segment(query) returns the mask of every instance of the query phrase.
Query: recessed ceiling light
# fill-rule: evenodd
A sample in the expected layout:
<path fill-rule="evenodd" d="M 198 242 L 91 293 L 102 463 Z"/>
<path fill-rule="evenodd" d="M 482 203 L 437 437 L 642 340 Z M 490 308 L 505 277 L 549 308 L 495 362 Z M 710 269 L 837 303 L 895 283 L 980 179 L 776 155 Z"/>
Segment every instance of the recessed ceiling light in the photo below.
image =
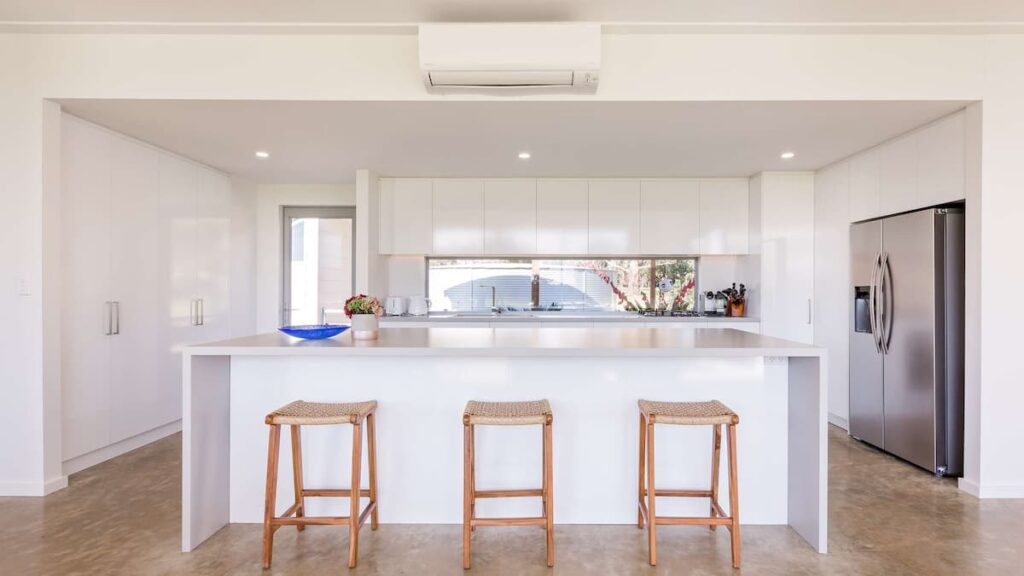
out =
<path fill-rule="evenodd" d="M 780 158 L 788 160 L 789 159 L 791 159 L 795 157 L 795 153 L 790 151 L 787 151 L 780 154 Z"/>
<path fill-rule="evenodd" d="M 531 158 L 531 154 L 529 152 L 523 151 L 525 152 L 521 152 L 518 154 L 518 158 L 522 160 L 527 160 Z"/>
<path fill-rule="evenodd" d="M 270 155 L 268 151 L 259 150 L 255 152 L 255 156 L 259 158 L 264 159 L 269 158 Z"/>

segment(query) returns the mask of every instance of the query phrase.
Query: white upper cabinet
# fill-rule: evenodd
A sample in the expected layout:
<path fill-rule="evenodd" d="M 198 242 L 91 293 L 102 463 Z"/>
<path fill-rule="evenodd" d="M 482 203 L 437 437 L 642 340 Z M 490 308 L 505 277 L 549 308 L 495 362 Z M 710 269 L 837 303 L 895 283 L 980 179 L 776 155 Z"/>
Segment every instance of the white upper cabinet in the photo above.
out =
<path fill-rule="evenodd" d="M 748 208 L 749 198 L 748 179 L 725 179 L 721 180 L 700 180 L 700 253 L 709 255 L 732 254 L 746 254 L 748 250 Z"/>
<path fill-rule="evenodd" d="M 431 253 L 433 249 L 433 182 L 428 179 L 381 179 L 379 189 L 380 215 L 379 242 L 379 251 L 384 254 L 421 255 Z"/>
<path fill-rule="evenodd" d="M 544 255 L 583 255 L 587 253 L 588 247 L 588 182 L 583 180 L 538 180 L 536 186 L 536 231 L 537 253 Z"/>
<path fill-rule="evenodd" d="M 641 184 L 640 219 L 640 253 L 645 254 L 674 254 L 687 255 L 700 253 L 700 188 L 697 180 L 643 180 Z"/>
<path fill-rule="evenodd" d="M 484 180 L 438 179 L 433 181 L 433 253 L 449 255 L 476 255 L 484 253 Z"/>
<path fill-rule="evenodd" d="M 920 206 L 932 206 L 964 199 L 965 195 L 965 113 L 961 111 L 926 127 L 915 134 L 918 139 L 917 191 Z"/>
<path fill-rule="evenodd" d="M 912 132 L 850 157 L 850 178 L 849 217 L 851 222 L 866 220 L 958 201 L 965 198 L 966 129 L 965 112 L 960 111 Z"/>
<path fill-rule="evenodd" d="M 534 254 L 537 250 L 537 184 L 535 180 L 487 180 L 484 186 L 484 245 L 486 254 L 495 255 L 509 255 Z"/>
<path fill-rule="evenodd" d="M 379 249 L 382 254 L 437 255 L 701 255 L 733 255 L 749 253 L 749 179 L 592 179 L 382 179 L 379 184 Z"/>
<path fill-rule="evenodd" d="M 640 182 L 635 180 L 595 180 L 589 182 L 589 230 L 588 249 L 590 254 L 601 255 L 606 254 L 629 255 L 638 253 L 640 242 Z"/>
<path fill-rule="evenodd" d="M 917 200 L 917 139 L 911 133 L 879 146 L 879 176 L 880 212 L 884 215 L 893 214 L 921 207 Z"/>
<path fill-rule="evenodd" d="M 849 162 L 849 216 L 851 222 L 861 221 L 877 217 L 880 212 L 879 185 L 879 148 L 874 148 L 852 157 Z"/>

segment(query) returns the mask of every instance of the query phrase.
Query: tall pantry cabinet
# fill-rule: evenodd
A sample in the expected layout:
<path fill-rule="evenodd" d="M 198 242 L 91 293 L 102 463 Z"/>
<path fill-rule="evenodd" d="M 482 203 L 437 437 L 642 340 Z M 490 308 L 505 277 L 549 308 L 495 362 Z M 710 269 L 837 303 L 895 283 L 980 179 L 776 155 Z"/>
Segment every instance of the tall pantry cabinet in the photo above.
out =
<path fill-rule="evenodd" d="M 175 422 L 181 417 L 181 347 L 186 344 L 229 337 L 231 180 L 220 173 L 67 115 L 62 120 L 61 313 L 62 450 L 67 474 L 119 453 L 118 444 Z"/>

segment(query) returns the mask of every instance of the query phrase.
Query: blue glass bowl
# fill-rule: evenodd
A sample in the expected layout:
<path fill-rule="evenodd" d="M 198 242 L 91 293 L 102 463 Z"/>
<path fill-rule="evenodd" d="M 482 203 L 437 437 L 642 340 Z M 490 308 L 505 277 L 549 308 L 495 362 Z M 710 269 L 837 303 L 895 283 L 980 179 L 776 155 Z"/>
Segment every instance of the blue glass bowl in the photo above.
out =
<path fill-rule="evenodd" d="M 279 331 L 290 336 L 310 340 L 317 340 L 329 338 L 337 335 L 343 332 L 350 327 L 346 325 L 307 325 L 285 326 L 279 328 Z"/>

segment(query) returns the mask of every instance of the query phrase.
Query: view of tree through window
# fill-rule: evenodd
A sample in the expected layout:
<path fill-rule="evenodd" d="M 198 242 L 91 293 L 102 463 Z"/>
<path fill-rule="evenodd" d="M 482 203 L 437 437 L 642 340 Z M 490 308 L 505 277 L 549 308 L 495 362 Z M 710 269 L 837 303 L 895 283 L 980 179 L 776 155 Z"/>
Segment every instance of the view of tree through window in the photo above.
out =
<path fill-rule="evenodd" d="M 506 311 L 552 310 L 601 311 L 637 311 L 651 308 L 686 311 L 694 311 L 696 284 L 696 258 L 620 259 L 477 259 L 429 258 L 428 263 L 428 285 L 432 311 L 485 311 L 494 308 Z"/>

